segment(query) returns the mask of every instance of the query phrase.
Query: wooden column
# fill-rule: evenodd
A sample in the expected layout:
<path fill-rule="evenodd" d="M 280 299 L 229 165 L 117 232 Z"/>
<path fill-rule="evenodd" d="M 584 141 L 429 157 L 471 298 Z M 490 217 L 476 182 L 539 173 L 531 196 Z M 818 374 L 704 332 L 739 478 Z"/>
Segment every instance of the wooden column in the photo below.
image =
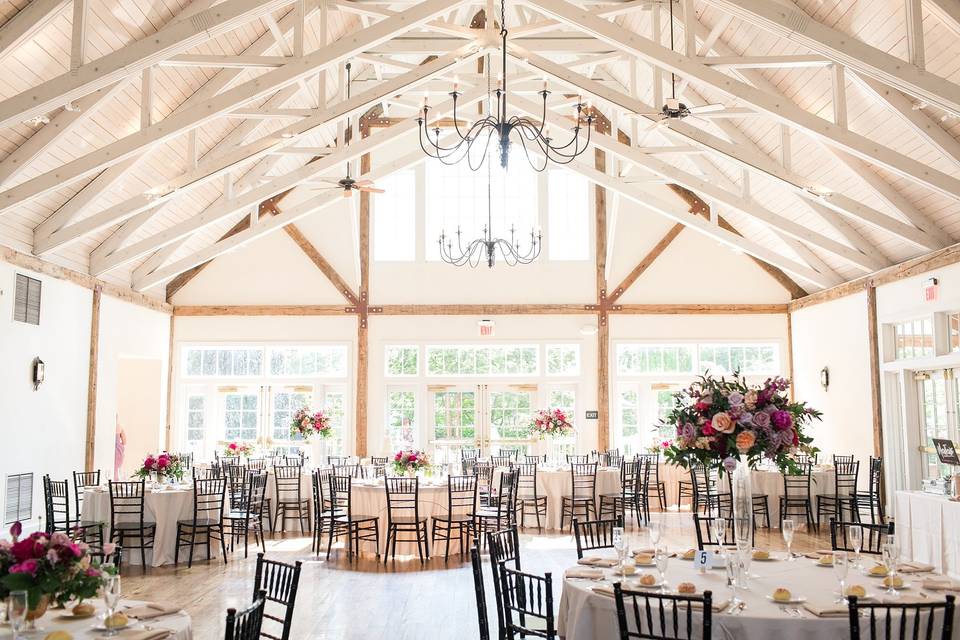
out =
<path fill-rule="evenodd" d="M 868 283 L 866 290 L 867 305 L 868 341 L 870 356 L 870 391 L 872 410 L 872 417 L 874 456 L 882 456 L 883 446 L 882 408 L 880 372 L 878 324 L 877 312 L 876 289 L 873 283 Z"/>
<path fill-rule="evenodd" d="M 356 456 L 363 457 L 367 455 L 368 409 L 368 312 L 369 290 L 369 261 L 370 195 L 366 192 L 360 192 L 359 218 L 360 298 L 357 308 L 358 330 L 357 336 L 356 399 L 355 421 L 356 433 Z M 360 175 L 367 174 L 371 169 L 371 159 L 369 154 L 364 154 L 361 158 Z"/>
<path fill-rule="evenodd" d="M 94 471 L 95 442 L 96 438 L 96 408 L 98 381 L 98 363 L 101 301 L 102 288 L 98 284 L 93 290 L 89 352 L 87 409 L 86 426 L 85 461 L 84 467 L 86 471 Z"/>
<path fill-rule="evenodd" d="M 786 314 L 786 343 L 788 371 L 788 377 L 790 381 L 789 397 L 792 402 L 795 398 L 794 391 L 795 387 L 794 380 L 794 366 L 793 345 L 792 322 L 792 314 L 788 311 Z"/>
<path fill-rule="evenodd" d="M 173 390 L 174 360 L 174 332 L 175 318 L 172 314 L 170 317 L 169 338 L 168 353 L 168 370 L 166 408 L 165 435 L 165 450 L 170 451 L 172 447 L 173 427 L 174 422 L 173 415 L 173 398 L 172 394 Z"/>
<path fill-rule="evenodd" d="M 597 443 L 597 451 L 606 451 L 610 446 L 609 407 L 609 359 L 610 343 L 606 289 L 607 224 L 606 189 L 595 185 L 596 241 L 596 286 L 599 311 L 597 340 L 598 362 L 597 400 L 598 404 Z M 604 152 L 598 149 L 595 152 L 595 166 L 598 171 L 606 172 L 606 157 Z"/>

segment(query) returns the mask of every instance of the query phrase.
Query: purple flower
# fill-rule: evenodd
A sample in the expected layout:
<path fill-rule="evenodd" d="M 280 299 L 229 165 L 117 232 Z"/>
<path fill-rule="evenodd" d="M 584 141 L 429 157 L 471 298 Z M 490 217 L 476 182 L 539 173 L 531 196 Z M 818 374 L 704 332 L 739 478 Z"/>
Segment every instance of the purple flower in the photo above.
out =
<path fill-rule="evenodd" d="M 753 424 L 762 429 L 769 427 L 771 419 L 769 414 L 761 411 L 753 415 L 752 420 Z"/>
<path fill-rule="evenodd" d="M 789 429 L 792 425 L 793 420 L 791 414 L 786 411 L 780 410 L 774 412 L 771 416 L 773 422 L 780 430 Z"/>
<path fill-rule="evenodd" d="M 687 423 L 683 425 L 681 432 L 681 436 L 685 439 L 689 440 L 696 437 L 696 430 L 693 424 Z"/>
<path fill-rule="evenodd" d="M 742 393 L 736 392 L 731 392 L 728 397 L 728 401 L 731 407 L 735 407 L 740 406 L 744 403 L 744 397 Z"/>
<path fill-rule="evenodd" d="M 750 424 L 753 418 L 753 414 L 749 412 L 744 412 L 739 416 L 738 421 L 741 424 L 746 425 Z"/>
<path fill-rule="evenodd" d="M 731 456 L 729 456 L 724 459 L 722 464 L 728 472 L 732 473 L 736 467 L 738 463 L 737 459 Z"/>

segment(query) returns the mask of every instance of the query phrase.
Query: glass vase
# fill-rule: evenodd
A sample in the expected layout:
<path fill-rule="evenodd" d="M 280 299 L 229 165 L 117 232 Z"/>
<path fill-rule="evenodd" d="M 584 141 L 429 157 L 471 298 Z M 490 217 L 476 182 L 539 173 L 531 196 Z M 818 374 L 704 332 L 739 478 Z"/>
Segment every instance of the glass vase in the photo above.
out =
<path fill-rule="evenodd" d="M 730 480 L 731 484 L 734 537 L 739 550 L 750 550 L 753 519 L 752 504 L 751 470 L 745 456 L 741 455 L 736 466 L 732 472 Z"/>

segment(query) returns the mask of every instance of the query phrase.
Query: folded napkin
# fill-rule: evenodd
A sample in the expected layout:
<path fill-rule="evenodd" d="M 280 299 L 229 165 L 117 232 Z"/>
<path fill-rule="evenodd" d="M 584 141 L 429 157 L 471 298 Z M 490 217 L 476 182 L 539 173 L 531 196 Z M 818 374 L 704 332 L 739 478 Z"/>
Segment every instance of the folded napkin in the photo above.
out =
<path fill-rule="evenodd" d="M 902 563 L 898 566 L 898 572 L 903 573 L 921 573 L 934 571 L 935 567 L 929 564 L 918 562 L 910 561 Z"/>
<path fill-rule="evenodd" d="M 146 620 L 179 612 L 182 607 L 164 603 L 159 603 L 148 602 L 131 607 L 124 612 L 129 618 L 135 618 L 141 620 Z"/>
<path fill-rule="evenodd" d="M 168 629 L 155 629 L 147 630 L 143 629 L 139 630 L 129 629 L 125 629 L 113 637 L 123 640 L 162 640 L 169 637 L 173 632 Z"/>
<path fill-rule="evenodd" d="M 565 578 L 602 579 L 604 576 L 602 569 L 596 568 L 589 568 L 576 567 L 568 569 L 565 573 Z"/>
<path fill-rule="evenodd" d="M 615 595 L 613 587 L 608 585 L 599 585 L 592 588 L 592 591 L 600 595 L 611 597 L 615 597 Z M 722 600 L 713 600 L 711 608 L 713 612 L 718 613 L 723 611 L 729 607 L 730 603 L 730 599 L 724 599 Z M 692 603 L 690 608 L 695 609 L 702 608 L 699 603 Z M 642 592 L 642 590 L 636 589 L 632 591 L 638 591 Z"/>
<path fill-rule="evenodd" d="M 596 557 L 585 557 L 578 560 L 578 564 L 581 565 L 596 567 L 604 567 L 611 568 L 616 566 L 619 564 L 618 560 Z"/>
<path fill-rule="evenodd" d="M 817 559 L 824 555 L 831 555 L 834 553 L 833 550 L 827 549 L 819 549 L 812 552 L 808 552 L 803 555 L 806 557 L 812 559 Z"/>
<path fill-rule="evenodd" d="M 921 584 L 921 588 L 934 591 L 938 590 L 947 591 L 960 591 L 960 582 L 951 579 L 947 577 L 931 577 L 923 580 Z"/>
<path fill-rule="evenodd" d="M 804 602 L 802 606 L 807 611 L 818 617 L 845 617 L 849 616 L 849 612 L 847 606 L 838 605 L 833 603 L 824 605 L 808 602 Z"/>

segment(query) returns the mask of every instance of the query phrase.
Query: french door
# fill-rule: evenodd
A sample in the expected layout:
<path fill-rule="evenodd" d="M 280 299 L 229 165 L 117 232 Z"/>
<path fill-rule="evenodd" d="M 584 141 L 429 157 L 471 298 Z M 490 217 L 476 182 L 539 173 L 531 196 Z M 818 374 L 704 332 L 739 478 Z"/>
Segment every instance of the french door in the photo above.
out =
<path fill-rule="evenodd" d="M 537 404 L 537 385 L 478 384 L 474 385 L 432 385 L 428 388 L 432 430 L 431 442 L 436 463 L 459 462 L 461 449 L 479 447 L 483 456 L 503 449 L 517 449 L 527 453 L 534 441 L 530 436 L 528 424 Z"/>
<path fill-rule="evenodd" d="M 915 373 L 919 414 L 918 426 L 920 430 L 919 434 L 922 478 L 935 478 L 952 472 L 948 466 L 940 464 L 932 440 L 936 438 L 956 441 L 958 437 L 958 408 L 960 408 L 960 394 L 958 388 L 957 369 L 948 369 Z"/>

